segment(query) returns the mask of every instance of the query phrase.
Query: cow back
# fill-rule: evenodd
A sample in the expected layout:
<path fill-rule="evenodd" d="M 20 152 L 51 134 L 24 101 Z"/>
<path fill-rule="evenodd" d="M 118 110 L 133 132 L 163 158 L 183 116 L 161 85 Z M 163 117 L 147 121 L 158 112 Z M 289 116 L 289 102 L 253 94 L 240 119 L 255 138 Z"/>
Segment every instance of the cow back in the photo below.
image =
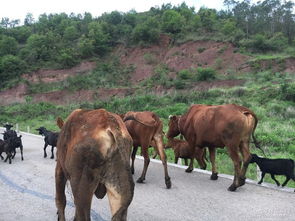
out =
<path fill-rule="evenodd" d="M 239 142 L 239 140 L 244 139 L 250 138 L 251 133 L 256 126 L 257 122 L 251 113 L 248 109 L 237 105 L 231 104 L 225 105 L 192 105 L 186 114 L 182 116 L 179 120 L 179 127 L 180 131 L 184 136 L 189 143 L 203 147 L 206 146 L 218 147 L 222 147 L 227 146 L 229 142 Z"/>
<path fill-rule="evenodd" d="M 89 152 L 93 152 L 93 156 L 88 157 L 94 157 L 92 162 L 96 162 L 94 166 L 98 166 L 110 155 L 115 151 L 120 151 L 124 156 L 125 160 L 129 160 L 130 154 L 130 147 L 132 144 L 131 138 L 121 118 L 117 115 L 110 113 L 103 109 L 95 110 L 83 110 L 79 109 L 72 112 L 63 126 L 61 130 L 57 144 L 58 154 L 58 160 L 64 168 L 65 167 L 64 162 L 69 160 L 73 155 L 79 154 L 87 157 Z"/>

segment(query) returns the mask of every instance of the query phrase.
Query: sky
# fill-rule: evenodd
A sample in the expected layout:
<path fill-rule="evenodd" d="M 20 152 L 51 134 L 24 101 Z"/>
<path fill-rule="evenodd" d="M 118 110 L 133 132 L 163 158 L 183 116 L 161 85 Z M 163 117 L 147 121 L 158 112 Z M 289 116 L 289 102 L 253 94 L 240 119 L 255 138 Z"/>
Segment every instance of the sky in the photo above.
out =
<path fill-rule="evenodd" d="M 35 20 L 38 19 L 39 15 L 44 13 L 48 14 L 53 13 L 60 13 L 64 12 L 69 15 L 72 12 L 76 14 L 84 14 L 84 12 L 90 12 L 94 18 L 103 14 L 101 13 L 114 11 L 127 12 L 133 9 L 138 12 L 148 11 L 151 7 L 158 6 L 169 3 L 176 6 L 184 2 L 190 7 L 194 6 L 197 11 L 202 5 L 208 8 L 214 8 L 218 10 L 222 8 L 223 4 L 223 0 L 167 0 L 169 1 L 161 0 L 109 0 L 105 1 L 95 0 L 29 0 L 9 0 L 0 6 L 0 19 L 7 16 L 10 20 L 15 19 L 20 19 L 22 22 L 28 13 L 32 13 Z"/>

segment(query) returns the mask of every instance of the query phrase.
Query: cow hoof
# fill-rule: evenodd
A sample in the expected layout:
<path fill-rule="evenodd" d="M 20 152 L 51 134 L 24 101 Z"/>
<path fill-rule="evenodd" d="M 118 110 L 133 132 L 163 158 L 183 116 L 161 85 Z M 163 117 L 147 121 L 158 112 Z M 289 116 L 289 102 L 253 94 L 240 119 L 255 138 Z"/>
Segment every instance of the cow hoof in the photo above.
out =
<path fill-rule="evenodd" d="M 258 182 L 258 184 L 261 184 L 263 182 Z"/>
<path fill-rule="evenodd" d="M 212 175 L 210 177 L 211 180 L 217 180 L 218 178 L 218 173 L 212 173 Z"/>
<path fill-rule="evenodd" d="M 233 183 L 228 189 L 228 191 L 232 191 L 232 192 L 236 190 L 237 188 Z"/>
<path fill-rule="evenodd" d="M 170 177 L 166 178 L 165 177 L 165 182 L 167 189 L 170 189 L 172 184 L 171 183 Z"/>
<path fill-rule="evenodd" d="M 239 178 L 239 186 L 243 186 L 245 183 L 246 178 Z"/>
<path fill-rule="evenodd" d="M 194 170 L 191 168 L 187 168 L 185 171 L 185 172 L 190 173 Z"/>
<path fill-rule="evenodd" d="M 137 183 L 144 183 L 144 179 L 140 177 L 140 178 L 137 179 Z"/>
<path fill-rule="evenodd" d="M 202 167 L 200 167 L 200 169 L 205 170 L 206 170 L 206 166 Z"/>
<path fill-rule="evenodd" d="M 51 159 L 54 159 L 54 157 L 51 157 Z"/>

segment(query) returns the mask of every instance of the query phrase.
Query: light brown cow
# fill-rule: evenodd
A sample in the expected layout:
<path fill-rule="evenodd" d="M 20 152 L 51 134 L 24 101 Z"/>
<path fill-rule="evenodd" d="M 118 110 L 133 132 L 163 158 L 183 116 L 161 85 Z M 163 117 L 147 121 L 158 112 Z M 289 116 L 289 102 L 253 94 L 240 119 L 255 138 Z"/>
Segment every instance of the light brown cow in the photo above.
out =
<path fill-rule="evenodd" d="M 195 153 L 195 157 L 201 169 L 206 169 L 206 164 L 205 160 L 206 156 L 206 149 L 204 148 L 197 148 L 194 154 L 189 147 L 189 146 L 188 142 L 182 139 L 179 139 L 168 137 L 168 141 L 166 145 L 165 144 L 165 148 L 172 148 L 174 152 L 175 160 L 175 164 L 177 164 L 179 158 L 180 158 L 184 159 L 186 167 L 188 164 L 188 159 L 192 159 L 191 158 Z"/>
<path fill-rule="evenodd" d="M 61 129 L 57 145 L 57 161 L 55 174 L 56 184 L 56 204 L 58 212 L 58 220 L 65 221 L 65 211 L 66 202 L 65 189 L 66 181 L 69 180 L 73 194 L 76 209 L 75 216 L 75 221 L 90 221 L 90 216 L 91 202 L 94 194 L 101 199 L 107 193 L 111 207 L 112 219 L 118 221 L 126 220 L 128 207 L 132 200 L 134 191 L 134 184 L 129 163 L 131 150 L 132 140 L 122 120 L 118 115 L 110 113 L 103 109 L 95 110 L 85 110 L 77 109 L 71 113 L 64 125 L 62 120 L 59 117 L 57 123 Z"/>
<path fill-rule="evenodd" d="M 233 104 L 212 106 L 208 105 L 192 105 L 188 111 L 183 115 L 179 117 L 175 116 L 170 117 L 169 126 L 167 137 L 174 137 L 181 133 L 188 142 L 191 149 L 194 150 L 198 147 L 201 148 L 208 147 L 210 154 L 210 160 L 212 164 L 212 172 L 211 179 L 215 180 L 218 177 L 215 162 L 215 155 L 217 146 L 221 148 L 226 147 L 234 165 L 235 172 L 233 184 L 227 189 L 231 191 L 235 191 L 237 187 L 241 186 L 245 184 L 245 175 L 249 162 L 251 158 L 249 149 L 249 145 L 251 134 L 256 146 L 257 143 L 254 133 L 258 121 L 256 116 L 252 111 L 247 108 Z M 190 173 L 193 169 L 193 159 L 192 157 L 190 165 L 185 171 Z M 243 166 L 241 170 L 241 160 L 239 154 L 241 153 L 243 157 Z"/>
<path fill-rule="evenodd" d="M 141 146 L 142 150 L 142 154 L 144 158 L 144 167 L 141 175 L 136 182 L 142 183 L 145 179 L 146 174 L 147 170 L 150 160 L 148 153 L 148 147 L 152 146 L 156 148 L 161 160 L 164 167 L 165 178 L 165 182 L 167 189 L 171 188 L 171 181 L 168 172 L 166 159 L 166 155 L 164 151 L 163 136 L 163 126 L 162 122 L 158 116 L 152 112 L 146 111 L 142 112 L 128 112 L 125 114 L 124 121 L 127 128 L 133 140 L 133 145 L 131 172 L 134 173 L 134 165 L 135 155 L 139 146 Z"/>

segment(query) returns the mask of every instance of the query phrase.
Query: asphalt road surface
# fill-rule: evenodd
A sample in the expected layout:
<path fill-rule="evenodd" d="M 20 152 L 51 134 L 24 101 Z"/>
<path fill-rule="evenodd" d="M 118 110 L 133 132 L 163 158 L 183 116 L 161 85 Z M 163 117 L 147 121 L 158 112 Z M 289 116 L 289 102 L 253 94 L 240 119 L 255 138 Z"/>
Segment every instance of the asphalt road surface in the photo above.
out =
<path fill-rule="evenodd" d="M 221 175 L 217 181 L 209 180 L 210 172 L 203 172 L 197 169 L 189 174 L 184 172 L 185 168 L 179 165 L 169 164 L 169 172 L 172 182 L 172 186 L 169 190 L 165 188 L 163 168 L 161 162 L 153 159 L 148 168 L 145 184 L 136 183 L 134 197 L 128 211 L 128 220 L 135 221 L 179 221 L 234 220 L 238 221 L 245 220 L 284 220 L 288 221 L 295 220 L 295 194 L 291 188 L 276 188 L 272 185 L 263 186 L 257 185 L 251 180 L 234 192 L 227 191 L 227 187 L 232 183 L 232 176 Z M 55 201 L 55 181 L 54 177 L 55 161 L 49 158 L 43 158 L 43 148 L 44 142 L 42 137 L 23 134 L 24 154 L 24 161 L 21 162 L 19 149 L 11 165 L 0 160 L 0 221 L 47 221 L 57 220 Z M 92 220 L 102 221 L 111 220 L 111 216 L 107 197 L 99 201 L 94 196 L 91 211 Z M 66 218 L 73 221 L 74 213 L 73 197 L 68 183 L 66 190 L 67 197 Z M 140 157 L 136 159 L 134 181 L 139 177 L 143 166 L 143 161 Z M 51 157 L 49 146 L 46 153 Z"/>

